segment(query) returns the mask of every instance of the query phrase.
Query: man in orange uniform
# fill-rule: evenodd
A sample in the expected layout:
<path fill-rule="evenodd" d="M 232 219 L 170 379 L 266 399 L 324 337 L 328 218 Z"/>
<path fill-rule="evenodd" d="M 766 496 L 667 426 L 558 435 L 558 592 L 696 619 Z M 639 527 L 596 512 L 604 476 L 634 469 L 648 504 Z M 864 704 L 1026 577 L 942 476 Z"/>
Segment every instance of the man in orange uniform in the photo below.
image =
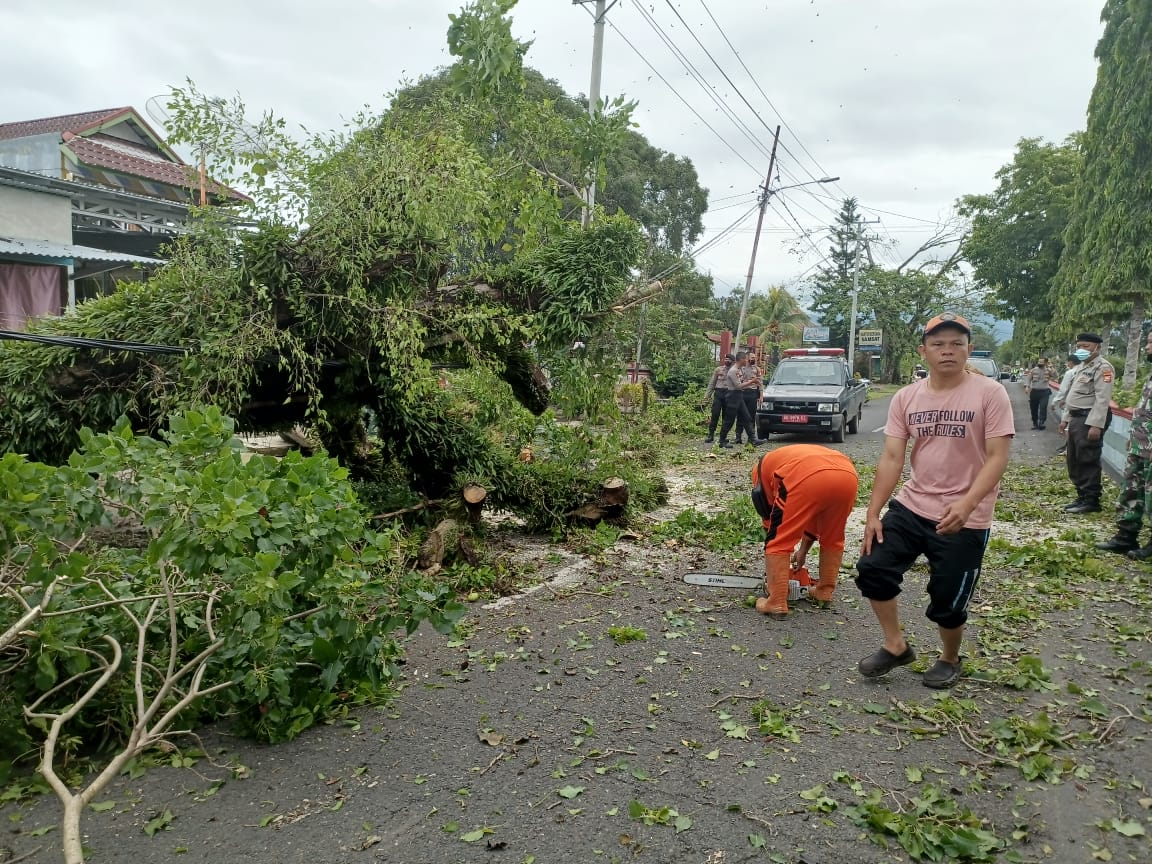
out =
<path fill-rule="evenodd" d="M 809 593 L 810 599 L 822 603 L 831 602 L 843 556 L 846 524 L 855 502 L 858 488 L 858 475 L 850 459 L 840 452 L 820 445 L 799 444 L 780 447 L 763 455 L 752 471 L 753 484 L 760 482 L 770 508 L 770 516 L 761 520 L 766 532 L 764 549 L 766 597 L 757 599 L 756 610 L 779 620 L 787 616 L 789 582 L 793 570 L 803 566 L 808 552 L 815 542 L 820 544 L 819 580 Z"/>

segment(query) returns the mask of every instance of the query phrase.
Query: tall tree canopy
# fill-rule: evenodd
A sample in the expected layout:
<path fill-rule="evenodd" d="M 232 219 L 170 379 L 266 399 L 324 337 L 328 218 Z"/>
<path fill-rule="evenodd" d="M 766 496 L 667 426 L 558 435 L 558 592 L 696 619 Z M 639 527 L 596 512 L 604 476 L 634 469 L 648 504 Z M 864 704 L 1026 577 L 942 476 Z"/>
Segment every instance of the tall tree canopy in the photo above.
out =
<path fill-rule="evenodd" d="M 826 264 L 819 269 L 812 283 L 812 309 L 821 324 L 830 330 L 829 347 L 846 347 L 849 334 L 850 303 L 857 242 L 857 222 L 860 216 L 857 198 L 845 198 L 835 220 L 829 227 L 830 246 Z"/>
<path fill-rule="evenodd" d="M 565 193 L 565 216 L 574 218 L 580 206 L 580 191 L 593 162 L 602 152 L 605 164 L 599 180 L 598 205 L 609 213 L 621 210 L 642 224 L 652 244 L 680 255 L 693 245 L 703 231 L 702 217 L 707 208 L 708 191 L 702 187 L 692 161 L 652 146 L 643 134 L 630 127 L 630 105 L 618 99 L 611 103 L 598 127 L 590 127 L 586 104 L 531 68 L 523 68 L 523 87 L 506 90 L 488 102 L 479 103 L 473 94 L 455 89 L 455 67 L 427 77 L 395 93 L 385 122 L 417 128 L 436 128 L 448 118 L 467 116 L 469 120 L 464 129 L 476 146 L 486 149 L 493 157 L 513 160 L 519 167 L 526 164 Z"/>
<path fill-rule="evenodd" d="M 1067 227 L 1076 183 L 1081 167 L 1080 136 L 1074 134 L 1058 145 L 1034 137 L 1019 140 L 1012 162 L 997 170 L 998 187 L 991 194 L 963 196 L 958 203 L 959 214 L 971 220 L 971 227 L 961 252 L 971 265 L 978 284 L 989 291 L 989 311 L 1001 318 L 1014 319 L 1019 329 L 1037 331 L 1051 321 L 1054 306 L 1053 283 L 1064 247 L 1063 234 Z"/>
<path fill-rule="evenodd" d="M 952 219 L 937 228 L 933 235 L 894 268 L 885 268 L 877 264 L 868 247 L 878 241 L 870 233 L 862 231 L 857 319 L 858 330 L 867 327 L 883 330 L 880 377 L 890 381 L 902 380 L 904 376 L 901 366 L 918 340 L 920 326 L 943 307 L 970 314 L 976 302 L 957 280 L 960 233 Z M 813 307 L 822 324 L 830 328 L 830 347 L 846 347 L 851 313 L 851 297 L 855 264 L 859 209 L 857 199 L 847 197 L 828 230 L 832 241 L 828 263 L 813 280 Z M 952 249 L 946 257 L 937 258 L 935 251 Z M 852 351 L 853 367 L 860 358 Z"/>
<path fill-rule="evenodd" d="M 1106 29 L 1097 45 L 1098 77 L 1089 103 L 1084 144 L 1084 166 L 1078 183 L 1058 275 L 1058 310 L 1061 320 L 1104 325 L 1125 320 L 1129 321 L 1125 378 L 1135 376 L 1139 357 L 1141 331 L 1147 312 L 1147 302 L 1152 286 L 1152 155 L 1152 10 L 1152 0 L 1106 0 L 1101 17 Z"/>

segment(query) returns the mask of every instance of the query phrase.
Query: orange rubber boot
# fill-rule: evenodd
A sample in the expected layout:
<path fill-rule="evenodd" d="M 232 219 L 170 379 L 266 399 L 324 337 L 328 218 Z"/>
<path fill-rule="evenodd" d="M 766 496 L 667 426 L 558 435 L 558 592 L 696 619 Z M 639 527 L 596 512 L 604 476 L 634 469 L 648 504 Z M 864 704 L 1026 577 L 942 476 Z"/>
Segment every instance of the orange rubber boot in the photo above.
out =
<path fill-rule="evenodd" d="M 821 547 L 818 572 L 820 577 L 817 582 L 810 590 L 808 595 L 810 599 L 821 604 L 826 604 L 831 602 L 838 580 L 839 571 L 843 558 L 843 550 L 827 550 Z"/>
<path fill-rule="evenodd" d="M 781 554 L 765 555 L 765 586 L 767 597 L 758 598 L 756 602 L 756 610 L 777 620 L 781 620 L 787 617 L 789 613 L 787 602 L 791 569 L 788 553 Z"/>

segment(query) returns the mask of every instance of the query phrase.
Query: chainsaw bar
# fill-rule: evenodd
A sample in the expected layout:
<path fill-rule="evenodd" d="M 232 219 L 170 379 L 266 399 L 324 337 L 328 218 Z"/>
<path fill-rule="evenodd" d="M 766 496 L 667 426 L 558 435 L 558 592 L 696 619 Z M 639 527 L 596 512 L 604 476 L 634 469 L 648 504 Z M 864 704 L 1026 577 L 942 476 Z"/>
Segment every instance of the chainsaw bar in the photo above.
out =
<path fill-rule="evenodd" d="M 683 576 L 683 581 L 692 584 L 713 587 L 752 589 L 760 589 L 764 586 L 762 578 L 726 574 L 706 573 L 688 573 Z"/>

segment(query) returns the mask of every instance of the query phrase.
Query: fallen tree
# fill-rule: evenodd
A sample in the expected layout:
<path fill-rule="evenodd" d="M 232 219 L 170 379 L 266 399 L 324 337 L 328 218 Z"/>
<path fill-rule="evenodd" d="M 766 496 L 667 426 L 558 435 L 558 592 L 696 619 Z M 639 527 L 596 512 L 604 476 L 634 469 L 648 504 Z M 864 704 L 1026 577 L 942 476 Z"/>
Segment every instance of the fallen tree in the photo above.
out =
<path fill-rule="evenodd" d="M 168 414 L 208 403 L 236 417 L 240 431 L 285 429 L 304 421 L 316 429 L 327 451 L 355 471 L 365 470 L 366 427 L 372 426 L 386 456 L 410 467 L 412 489 L 428 499 L 460 494 L 463 476 L 498 474 L 492 463 L 504 461 L 482 428 L 458 411 L 438 384 L 443 367 L 479 369 L 505 382 L 521 405 L 538 415 L 547 405 L 548 385 L 539 363 L 550 352 L 565 350 L 626 294 L 641 242 L 637 226 L 625 217 L 603 218 L 587 229 L 561 223 L 550 242 L 465 280 L 456 275 L 449 293 L 439 284 L 459 260 L 458 226 L 482 221 L 485 183 L 493 182 L 466 147 L 442 140 L 406 141 L 383 129 L 354 149 L 328 165 L 331 176 L 311 224 L 301 232 L 270 222 L 239 236 L 214 223 L 173 247 L 170 263 L 145 285 L 123 285 L 118 293 L 82 304 L 72 315 L 38 321 L 31 333 L 59 340 L 59 344 L 7 342 L 0 345 L 0 449 L 60 464 L 76 446 L 80 428 L 109 429 L 123 414 L 138 431 L 156 432 Z M 68 344 L 77 338 L 127 343 L 122 351 Z M 471 195 L 461 191 L 460 178 L 472 174 L 480 179 Z M 493 504 L 515 507 L 507 495 L 493 495 Z M 187 353 L 159 353 L 164 346 L 187 348 Z"/>

